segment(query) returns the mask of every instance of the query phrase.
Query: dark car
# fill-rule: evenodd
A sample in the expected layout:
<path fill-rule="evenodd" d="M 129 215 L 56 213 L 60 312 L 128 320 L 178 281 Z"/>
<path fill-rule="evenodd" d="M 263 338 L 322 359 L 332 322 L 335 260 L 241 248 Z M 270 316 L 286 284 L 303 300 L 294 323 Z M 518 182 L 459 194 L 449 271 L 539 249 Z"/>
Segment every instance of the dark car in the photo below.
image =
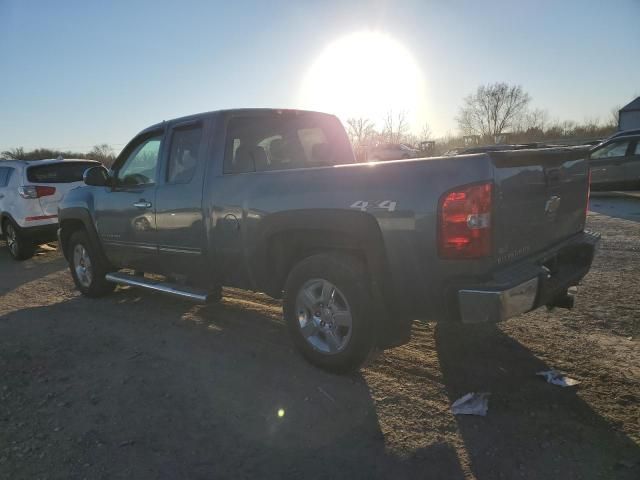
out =
<path fill-rule="evenodd" d="M 357 368 L 374 348 L 387 348 L 408 342 L 413 319 L 471 323 L 500 321 L 544 305 L 571 307 L 573 299 L 568 292 L 589 271 L 598 237 L 584 231 L 588 194 L 588 164 L 582 152 L 565 149 L 494 152 L 462 156 L 357 164 L 346 133 L 336 116 L 306 111 L 251 109 L 212 112 L 156 124 L 142 131 L 126 146 L 109 173 L 102 166 L 85 172 L 86 186 L 70 191 L 59 208 L 60 242 L 77 288 L 86 296 L 99 296 L 112 291 L 116 283 L 156 290 L 200 302 L 219 300 L 222 285 L 255 290 L 283 300 L 284 317 L 294 342 L 308 361 L 335 372 Z M 164 283 L 144 276 L 143 271 L 167 277 Z"/>
<path fill-rule="evenodd" d="M 596 190 L 625 189 L 640 189 L 640 133 L 634 135 L 614 136 L 591 150 L 589 155 L 591 170 L 591 185 Z"/>
<path fill-rule="evenodd" d="M 404 144 L 385 143 L 376 146 L 370 149 L 368 156 L 369 161 L 379 161 L 403 159 L 415 158 L 418 157 L 420 152 L 416 149 Z"/>
<path fill-rule="evenodd" d="M 624 136 L 639 135 L 640 135 L 640 129 L 632 129 L 628 130 L 625 130 L 617 132 L 613 134 L 604 141 L 607 141 L 612 140 L 612 139 Z"/>

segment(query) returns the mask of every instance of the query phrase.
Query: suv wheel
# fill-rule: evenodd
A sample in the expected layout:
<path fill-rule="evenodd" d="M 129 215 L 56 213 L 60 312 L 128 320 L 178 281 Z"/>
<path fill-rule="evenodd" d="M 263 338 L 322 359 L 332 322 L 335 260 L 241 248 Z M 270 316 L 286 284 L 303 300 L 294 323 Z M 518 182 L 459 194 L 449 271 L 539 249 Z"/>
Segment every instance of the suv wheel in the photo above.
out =
<path fill-rule="evenodd" d="M 373 349 L 375 322 L 373 316 L 372 300 L 364 268 L 356 259 L 346 255 L 328 254 L 320 254 L 306 258 L 293 268 L 286 282 L 283 303 L 285 319 L 294 342 L 305 358 L 313 364 L 326 370 L 338 373 L 356 370 L 366 361 Z"/>
<path fill-rule="evenodd" d="M 103 264 L 90 243 L 86 232 L 82 231 L 76 231 L 71 235 L 68 246 L 68 256 L 70 269 L 75 285 L 82 294 L 89 297 L 99 297 L 111 292 L 115 289 L 115 284 L 106 281 L 105 276 L 109 271 Z"/>
<path fill-rule="evenodd" d="M 5 219 L 3 226 L 3 231 L 5 235 L 5 239 L 10 253 L 13 258 L 20 261 L 33 257 L 36 248 L 34 244 L 24 237 L 19 230 L 19 229 L 10 219 Z"/>

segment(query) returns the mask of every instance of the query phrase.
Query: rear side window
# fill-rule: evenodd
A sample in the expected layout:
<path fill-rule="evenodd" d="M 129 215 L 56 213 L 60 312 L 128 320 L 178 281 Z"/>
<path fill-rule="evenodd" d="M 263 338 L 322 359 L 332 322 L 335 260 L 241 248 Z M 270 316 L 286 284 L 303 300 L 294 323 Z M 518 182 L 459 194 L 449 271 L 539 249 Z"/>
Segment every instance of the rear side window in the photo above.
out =
<path fill-rule="evenodd" d="M 44 165 L 32 166 L 27 169 L 27 178 L 30 183 L 69 183 L 82 181 L 84 172 L 89 168 L 98 165 L 92 162 L 68 162 L 66 163 L 57 163 Z"/>
<path fill-rule="evenodd" d="M 225 156 L 225 173 L 243 173 L 257 171 L 277 170 L 335 165 L 355 162 L 353 154 L 343 129 L 338 120 L 328 115 L 291 113 L 269 115 L 247 116 L 233 118 L 228 122 Z"/>
<path fill-rule="evenodd" d="M 0 167 L 0 188 L 5 187 L 8 185 L 13 169 L 9 167 Z"/>
<path fill-rule="evenodd" d="M 198 155 L 202 134 L 202 126 L 198 125 L 174 130 L 172 137 L 167 174 L 167 182 L 183 184 L 189 183 L 192 179 L 196 170 L 198 159 Z"/>

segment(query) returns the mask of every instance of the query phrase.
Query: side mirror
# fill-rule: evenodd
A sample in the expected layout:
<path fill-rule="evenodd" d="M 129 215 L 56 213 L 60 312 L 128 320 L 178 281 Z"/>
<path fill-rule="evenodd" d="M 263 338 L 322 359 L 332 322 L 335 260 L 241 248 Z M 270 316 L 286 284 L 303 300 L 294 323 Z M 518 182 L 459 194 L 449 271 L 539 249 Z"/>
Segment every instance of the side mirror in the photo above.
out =
<path fill-rule="evenodd" d="M 111 179 L 110 175 L 108 171 L 105 167 L 101 166 L 89 167 L 84 173 L 83 178 L 85 184 L 91 186 L 107 186 L 111 184 Z"/>

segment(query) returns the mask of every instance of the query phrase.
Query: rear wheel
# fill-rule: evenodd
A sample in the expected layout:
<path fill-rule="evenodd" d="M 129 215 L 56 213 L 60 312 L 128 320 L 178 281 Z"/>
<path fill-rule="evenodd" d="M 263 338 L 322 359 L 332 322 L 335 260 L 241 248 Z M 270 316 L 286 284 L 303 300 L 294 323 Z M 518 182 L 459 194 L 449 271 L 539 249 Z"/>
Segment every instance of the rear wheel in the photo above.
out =
<path fill-rule="evenodd" d="M 105 295 L 113 291 L 116 285 L 106 281 L 104 276 L 109 272 L 95 251 L 90 243 L 86 232 L 82 231 L 76 231 L 71 236 L 68 245 L 68 257 L 70 269 L 75 285 L 82 294 L 89 297 L 97 297 Z"/>
<path fill-rule="evenodd" d="M 3 230 L 8 249 L 12 257 L 17 260 L 22 261 L 31 258 L 35 252 L 36 246 L 23 235 L 13 221 L 6 219 L 3 224 Z"/>
<path fill-rule="evenodd" d="M 328 254 L 319 254 L 307 258 L 293 268 L 286 282 L 284 300 L 284 316 L 294 342 L 306 359 L 311 363 L 326 370 L 338 373 L 356 370 L 366 361 L 373 349 L 375 325 L 373 303 L 369 290 L 366 273 L 361 263 L 354 258 L 346 255 Z"/>

